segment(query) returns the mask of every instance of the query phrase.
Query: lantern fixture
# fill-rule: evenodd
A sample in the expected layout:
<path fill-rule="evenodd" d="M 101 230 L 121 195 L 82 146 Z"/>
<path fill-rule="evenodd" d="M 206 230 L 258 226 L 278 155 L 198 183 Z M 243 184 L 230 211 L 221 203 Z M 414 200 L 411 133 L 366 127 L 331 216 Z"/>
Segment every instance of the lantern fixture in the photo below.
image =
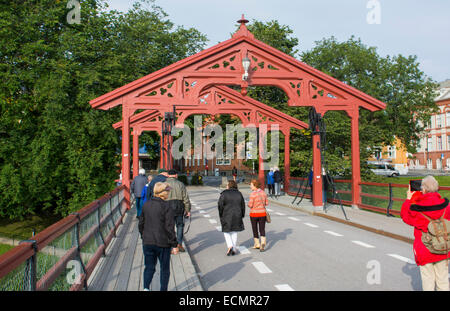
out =
<path fill-rule="evenodd" d="M 243 82 L 244 81 L 247 81 L 249 76 L 249 72 L 248 72 L 250 67 L 251 61 L 248 57 L 249 56 L 245 56 L 242 60 L 242 65 L 244 69 L 244 73 L 242 77 Z"/>

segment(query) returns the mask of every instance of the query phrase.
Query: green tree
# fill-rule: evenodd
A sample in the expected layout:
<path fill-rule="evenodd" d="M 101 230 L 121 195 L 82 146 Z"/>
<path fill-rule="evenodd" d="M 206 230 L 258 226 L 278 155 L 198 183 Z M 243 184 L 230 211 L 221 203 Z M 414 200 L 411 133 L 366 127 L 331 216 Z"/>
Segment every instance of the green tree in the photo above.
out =
<path fill-rule="evenodd" d="M 31 214 L 45 212 L 64 216 L 80 208 L 113 188 L 117 175 L 117 165 L 120 161 L 120 132 L 113 129 L 111 125 L 121 119 L 120 106 L 107 112 L 93 110 L 89 104 L 90 100 L 196 52 L 203 48 L 207 38 L 196 30 L 177 27 L 169 21 L 165 12 L 150 1 L 140 1 L 127 13 L 108 11 L 105 1 L 87 0 L 81 2 L 81 23 L 69 25 L 66 20 L 68 12 L 65 1 L 43 0 L 38 2 L 30 0 L 0 4 L 0 116 L 0 186 L 3 194 L 0 198 L 0 217 L 21 218 Z"/>
<path fill-rule="evenodd" d="M 360 146 L 361 162 L 364 174 L 370 174 L 364 164 L 376 146 L 392 144 L 395 137 L 400 139 L 409 152 L 414 152 L 421 133 L 430 116 L 437 108 L 434 102 L 436 84 L 420 70 L 416 55 L 406 57 L 401 55 L 381 57 L 375 47 L 368 47 L 353 37 L 344 42 L 339 42 L 333 37 L 316 42 L 315 47 L 298 55 L 298 39 L 291 36 L 293 32 L 288 26 L 281 26 L 277 21 L 264 22 L 254 21 L 248 27 L 256 38 L 294 57 L 300 57 L 302 61 L 321 71 L 386 103 L 386 110 L 372 113 L 362 108 L 360 112 Z M 327 130 L 327 142 L 324 155 L 331 173 L 348 176 L 351 174 L 351 130 L 349 117 L 343 112 L 330 111 L 325 114 L 324 118 Z M 309 130 L 292 131 L 291 138 L 291 175 L 296 176 L 304 176 L 308 171 L 312 162 L 311 147 L 311 134 Z M 248 95 L 298 119 L 308 123 L 309 108 L 287 107 L 287 94 L 275 87 L 258 87 L 249 87 Z"/>
<path fill-rule="evenodd" d="M 436 112 L 437 107 L 434 101 L 435 96 L 436 84 L 419 69 L 419 64 L 415 55 L 406 57 L 401 55 L 381 57 L 375 47 L 368 47 L 362 43 L 360 39 L 351 38 L 344 42 L 338 42 L 336 38 L 332 37 L 316 42 L 316 47 L 302 53 L 302 61 L 325 73 L 378 99 L 387 104 L 386 110 L 372 113 L 364 109 L 360 109 L 360 129 L 361 163 L 366 174 L 367 170 L 365 163 L 373 151 L 375 146 L 388 145 L 393 143 L 396 137 L 407 147 L 408 152 L 415 152 L 420 134 L 423 130 L 432 113 Z M 328 135 L 331 146 L 339 146 L 345 155 L 350 154 L 349 135 L 349 120 L 346 115 L 333 113 L 325 116 L 329 131 Z M 335 151 L 331 153 L 337 155 Z"/>

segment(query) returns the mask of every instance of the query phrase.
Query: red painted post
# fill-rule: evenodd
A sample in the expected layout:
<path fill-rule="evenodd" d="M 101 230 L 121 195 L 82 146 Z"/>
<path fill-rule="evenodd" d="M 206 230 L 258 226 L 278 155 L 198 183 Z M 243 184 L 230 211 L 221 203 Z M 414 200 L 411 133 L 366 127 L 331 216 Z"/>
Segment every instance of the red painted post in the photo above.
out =
<path fill-rule="evenodd" d="M 258 155 L 259 159 L 259 163 L 258 178 L 261 184 L 261 189 L 264 190 L 265 188 L 265 182 L 264 163 L 263 157 L 264 151 L 264 146 L 263 139 L 265 139 L 265 133 L 259 127 L 259 145 L 258 147 L 259 151 Z"/>
<path fill-rule="evenodd" d="M 124 193 L 125 200 L 127 209 L 130 209 L 130 154 L 130 116 L 128 104 L 124 103 L 122 105 L 122 115 L 123 119 L 122 134 L 122 182 L 124 186 L 125 184 L 126 189 Z"/>
<path fill-rule="evenodd" d="M 284 160 L 285 164 L 284 179 L 284 193 L 288 194 L 287 193 L 289 190 L 290 170 L 290 128 L 286 130 L 285 137 L 285 155 Z"/>
<path fill-rule="evenodd" d="M 322 186 L 323 188 L 322 177 L 321 157 L 320 150 L 320 134 L 313 135 L 313 148 L 312 146 L 313 154 L 313 207 L 323 207 L 323 201 Z"/>
<path fill-rule="evenodd" d="M 359 131 L 359 109 L 357 105 L 353 112 L 349 114 L 351 118 L 352 142 L 352 207 L 358 207 L 361 202 L 360 193 L 360 185 L 361 180 L 360 171 L 360 154 Z"/>
<path fill-rule="evenodd" d="M 133 129 L 133 178 L 139 175 L 139 135 L 137 130 L 135 129 Z"/>

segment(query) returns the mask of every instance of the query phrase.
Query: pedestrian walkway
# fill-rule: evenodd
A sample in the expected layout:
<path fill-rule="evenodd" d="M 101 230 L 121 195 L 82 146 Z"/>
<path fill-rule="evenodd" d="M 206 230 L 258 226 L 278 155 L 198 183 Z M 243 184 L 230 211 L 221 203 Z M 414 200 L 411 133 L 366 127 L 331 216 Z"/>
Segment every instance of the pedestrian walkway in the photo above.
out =
<path fill-rule="evenodd" d="M 88 291 L 143 291 L 143 281 L 144 259 L 142 245 L 142 241 L 138 229 L 138 220 L 136 217 L 136 209 L 128 211 L 123 224 L 120 228 L 116 236 L 106 251 L 106 255 L 101 259 L 88 282 Z M 171 255 L 171 273 L 168 288 L 169 291 L 201 291 L 203 290 L 188 252 L 181 252 L 176 255 Z M 150 291 L 160 291 L 160 285 L 159 262 L 151 284 Z"/>
<path fill-rule="evenodd" d="M 343 206 L 348 219 L 346 221 L 340 205 L 330 204 L 327 205 L 326 212 L 322 208 L 318 209 L 313 207 L 312 203 L 309 199 L 304 198 L 299 205 L 296 204 L 300 201 L 300 197 L 293 203 L 295 197 L 290 195 L 283 195 L 277 198 L 269 198 L 269 204 L 278 204 L 287 207 L 301 210 L 313 215 L 320 217 L 324 217 L 334 221 L 338 221 L 362 229 L 385 235 L 394 238 L 410 243 L 413 243 L 413 227 L 407 225 L 398 217 L 388 217 L 385 215 L 351 207 L 349 206 Z M 251 191 L 249 185 L 243 184 L 239 184 L 239 189 L 245 196 L 249 196 Z"/>
<path fill-rule="evenodd" d="M 88 290 L 93 291 L 142 291 L 144 260 L 142 249 L 142 242 L 138 230 L 138 222 L 135 209 L 131 209 L 127 214 L 122 225 L 113 241 L 106 251 L 106 256 L 102 258 L 88 282 Z M 344 215 L 339 205 L 330 205 L 325 212 L 321 209 L 315 209 L 309 199 L 303 199 L 301 203 L 297 205 L 298 200 L 293 204 L 294 197 L 289 195 L 283 195 L 278 198 L 269 198 L 269 205 L 274 204 L 302 211 L 314 216 L 327 218 L 331 220 L 341 222 L 362 229 L 412 243 L 413 233 L 413 228 L 403 223 L 402 219 L 395 217 L 388 217 L 384 215 L 344 206 L 345 211 L 349 220 L 345 220 Z M 183 245 L 187 251 L 171 257 L 171 275 L 169 283 L 169 291 L 202 291 L 203 289 L 189 253 L 189 245 Z M 159 263 L 151 285 L 151 291 L 159 291 Z M 243 194 L 245 198 L 249 197 L 251 191 L 248 185 L 239 183 L 239 189 Z M 224 189 L 207 186 L 205 187 L 188 187 L 188 191 L 194 191 L 203 188 L 215 189 L 219 192 Z"/>

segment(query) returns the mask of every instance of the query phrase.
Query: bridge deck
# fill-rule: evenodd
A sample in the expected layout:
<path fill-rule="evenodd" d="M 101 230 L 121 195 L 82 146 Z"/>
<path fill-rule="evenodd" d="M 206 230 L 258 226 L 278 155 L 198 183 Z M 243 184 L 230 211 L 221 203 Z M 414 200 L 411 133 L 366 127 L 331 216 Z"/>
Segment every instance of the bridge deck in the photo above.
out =
<path fill-rule="evenodd" d="M 116 236 L 106 251 L 106 256 L 102 258 L 96 268 L 88 282 L 88 290 L 93 291 L 143 291 L 143 281 L 144 259 L 142 247 L 142 242 L 138 230 L 138 221 L 136 217 L 136 209 L 131 209 L 124 218 L 124 223 L 120 227 Z M 191 260 L 189 254 L 186 252 L 171 256 L 171 272 L 168 291 L 199 291 L 203 290 L 200 283 Z M 160 289 L 160 283 L 159 264 L 157 264 L 156 271 L 152 281 L 150 290 L 157 291 Z"/>

